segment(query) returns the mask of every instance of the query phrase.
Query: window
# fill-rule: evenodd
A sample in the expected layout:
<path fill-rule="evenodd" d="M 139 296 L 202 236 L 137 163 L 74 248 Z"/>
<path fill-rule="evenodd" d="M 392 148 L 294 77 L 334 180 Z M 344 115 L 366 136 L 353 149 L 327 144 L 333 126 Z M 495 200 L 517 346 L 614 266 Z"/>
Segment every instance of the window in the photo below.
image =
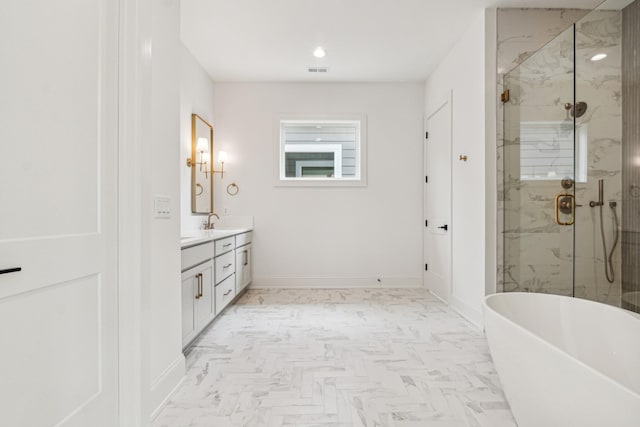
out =
<path fill-rule="evenodd" d="M 329 119 L 285 118 L 278 121 L 279 133 L 278 137 L 279 159 L 278 185 L 308 186 L 355 186 L 366 185 L 364 178 L 364 155 L 365 151 L 364 128 L 364 118 L 359 116 L 336 119 Z"/>
<path fill-rule="evenodd" d="M 520 127 L 520 174 L 522 180 L 556 180 L 565 177 L 572 177 L 577 182 L 586 182 L 587 160 L 587 124 L 577 125 L 575 133 L 575 155 L 574 151 L 574 142 L 573 123 L 553 122 L 521 122 Z M 575 178 L 574 175 L 574 164 L 575 166 Z"/>

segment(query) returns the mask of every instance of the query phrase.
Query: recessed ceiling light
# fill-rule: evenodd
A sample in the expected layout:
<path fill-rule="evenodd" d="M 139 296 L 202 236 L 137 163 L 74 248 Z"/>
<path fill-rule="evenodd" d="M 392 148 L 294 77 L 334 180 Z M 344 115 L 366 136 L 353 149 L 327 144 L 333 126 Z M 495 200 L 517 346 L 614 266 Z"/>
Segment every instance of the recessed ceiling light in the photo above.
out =
<path fill-rule="evenodd" d="M 591 56 L 591 61 L 599 61 L 607 57 L 607 54 L 603 53 L 598 53 L 600 54 L 597 54 L 592 57 Z"/>
<path fill-rule="evenodd" d="M 320 46 L 316 48 L 313 53 L 315 57 L 319 58 L 323 58 L 326 54 L 326 51 Z"/>

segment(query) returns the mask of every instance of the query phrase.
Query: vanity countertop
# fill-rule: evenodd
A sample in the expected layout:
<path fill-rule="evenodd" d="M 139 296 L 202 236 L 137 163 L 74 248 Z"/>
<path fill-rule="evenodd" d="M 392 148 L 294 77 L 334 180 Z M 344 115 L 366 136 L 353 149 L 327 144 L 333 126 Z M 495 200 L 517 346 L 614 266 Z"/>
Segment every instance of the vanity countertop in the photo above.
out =
<path fill-rule="evenodd" d="M 252 231 L 252 228 L 236 228 L 232 229 L 225 229 L 203 230 L 198 230 L 190 232 L 185 232 L 180 241 L 181 245 L 181 249 L 210 241 L 218 240 L 223 238 L 240 234 L 247 232 Z"/>

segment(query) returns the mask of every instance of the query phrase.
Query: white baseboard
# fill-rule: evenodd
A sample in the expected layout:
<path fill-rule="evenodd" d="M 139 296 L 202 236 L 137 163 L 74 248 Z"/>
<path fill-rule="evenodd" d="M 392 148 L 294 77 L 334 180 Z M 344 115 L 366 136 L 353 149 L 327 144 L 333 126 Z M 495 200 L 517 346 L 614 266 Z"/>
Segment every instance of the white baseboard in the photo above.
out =
<path fill-rule="evenodd" d="M 295 289 L 324 288 L 326 289 L 347 288 L 422 288 L 422 277 L 324 277 L 320 276 L 308 277 L 254 277 L 251 286 L 252 289 L 280 288 Z"/>
<path fill-rule="evenodd" d="M 181 387 L 185 379 L 186 367 L 185 357 L 182 354 L 168 366 L 165 370 L 151 385 L 151 402 L 150 407 L 154 409 L 150 416 L 152 421 L 159 415 L 169 401 Z"/>
<path fill-rule="evenodd" d="M 443 303 L 448 306 L 449 304 L 446 300 L 432 291 L 428 289 L 428 292 L 433 296 Z"/>
<path fill-rule="evenodd" d="M 457 299 L 453 296 L 451 296 L 451 301 L 449 306 L 460 315 L 480 329 L 483 330 L 483 320 L 482 313 Z"/>

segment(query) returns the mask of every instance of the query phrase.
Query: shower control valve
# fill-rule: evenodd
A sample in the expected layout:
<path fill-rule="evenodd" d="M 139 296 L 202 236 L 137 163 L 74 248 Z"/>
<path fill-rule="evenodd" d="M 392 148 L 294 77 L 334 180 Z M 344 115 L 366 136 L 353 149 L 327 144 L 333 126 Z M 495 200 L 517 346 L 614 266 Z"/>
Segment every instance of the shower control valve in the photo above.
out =
<path fill-rule="evenodd" d="M 561 180 L 561 184 L 562 188 L 567 189 L 568 189 L 572 188 L 574 184 L 574 180 L 568 177 L 566 177 Z"/>

